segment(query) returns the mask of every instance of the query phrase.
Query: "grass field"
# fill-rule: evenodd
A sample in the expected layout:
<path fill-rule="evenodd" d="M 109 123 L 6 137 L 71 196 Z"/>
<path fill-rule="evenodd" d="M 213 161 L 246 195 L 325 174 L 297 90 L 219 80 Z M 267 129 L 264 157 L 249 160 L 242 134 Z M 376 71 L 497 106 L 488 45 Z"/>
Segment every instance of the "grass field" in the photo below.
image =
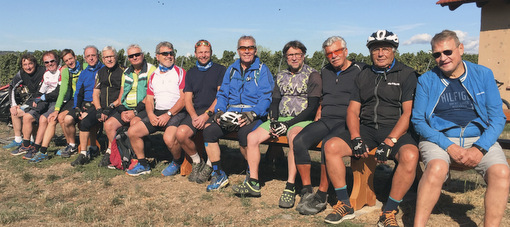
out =
<path fill-rule="evenodd" d="M 325 212 L 310 216 L 303 216 L 293 209 L 282 209 L 278 207 L 278 199 L 284 187 L 286 178 L 286 168 L 283 160 L 271 161 L 263 159 L 261 171 L 263 185 L 261 198 L 240 198 L 233 195 L 230 186 L 220 192 L 205 192 L 206 184 L 199 184 L 188 182 L 187 178 L 182 176 L 164 177 L 159 173 L 166 167 L 168 153 L 162 146 L 161 137 L 156 135 L 149 145 L 154 157 L 152 174 L 133 178 L 125 175 L 123 171 L 96 167 L 100 158 L 95 159 L 91 163 L 75 168 L 69 164 L 75 157 L 64 159 L 59 157 L 37 164 L 31 164 L 18 157 L 11 156 L 7 150 L 0 148 L 0 226 L 74 226 L 78 225 L 97 226 L 246 226 L 317 226 L 326 225 L 323 221 L 325 216 L 332 211 L 330 204 Z M 429 222 L 429 226 L 479 226 L 483 221 L 483 195 L 485 191 L 485 185 L 482 178 L 472 171 L 452 172 L 452 180 L 445 186 L 439 202 Z M 231 183 L 240 183 L 244 178 L 245 163 L 237 150 L 235 142 L 222 142 L 222 158 L 224 167 L 228 172 Z M 376 174 L 376 190 L 378 200 L 386 200 L 391 171 L 391 166 L 378 166 Z M 401 226 L 412 226 L 415 193 L 411 191 L 402 204 L 398 219 Z M 341 226 L 373 226 L 377 221 L 379 213 L 375 208 L 351 220 L 343 222 Z M 0 124 L 0 136 L 5 137 L 12 135 L 12 131 L 4 124 Z M 313 185 L 318 186 L 318 162 L 313 165 Z M 510 226 L 509 208 L 501 226 Z M 313 161 L 319 161 L 319 152 L 312 152 Z M 48 151 L 54 151 L 61 147 L 53 146 Z"/>

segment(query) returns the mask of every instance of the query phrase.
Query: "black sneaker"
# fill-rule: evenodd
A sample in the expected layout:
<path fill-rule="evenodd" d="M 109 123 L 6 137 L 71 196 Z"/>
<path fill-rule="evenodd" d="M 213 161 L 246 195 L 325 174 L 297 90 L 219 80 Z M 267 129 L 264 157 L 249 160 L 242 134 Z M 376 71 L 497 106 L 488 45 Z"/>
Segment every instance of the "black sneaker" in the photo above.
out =
<path fill-rule="evenodd" d="M 381 212 L 381 214 L 379 220 L 377 224 L 378 227 L 398 227 L 398 224 L 395 215 L 399 212 L 396 210 L 391 211 Z"/>
<path fill-rule="evenodd" d="M 302 206 L 299 211 L 300 214 L 305 215 L 313 215 L 318 213 L 326 209 L 327 205 L 327 200 L 323 202 L 320 198 L 318 194 L 314 193 L 311 199 L 312 200 L 305 201 L 305 202 Z"/>
<path fill-rule="evenodd" d="M 78 157 L 71 163 L 72 166 L 83 165 L 89 162 L 90 161 L 90 157 L 86 155 L 80 153 Z"/>
<path fill-rule="evenodd" d="M 197 177 L 196 182 L 200 184 L 207 182 L 211 176 L 212 171 L 213 171 L 212 167 L 211 167 L 204 163 L 203 166 L 197 175 Z"/>
<path fill-rule="evenodd" d="M 192 170 L 188 177 L 188 180 L 191 182 L 196 182 L 198 177 L 198 175 L 201 170 L 205 164 L 204 162 L 199 162 L 201 163 L 192 163 Z"/>
<path fill-rule="evenodd" d="M 247 181 L 245 181 L 241 184 L 232 186 L 232 190 L 235 192 L 233 193 L 244 196 L 249 195 L 247 196 L 259 197 L 261 196 L 260 185 L 257 183 L 256 185 L 252 185 Z"/>
<path fill-rule="evenodd" d="M 308 192 L 308 193 L 303 194 L 301 195 L 301 199 L 297 205 L 296 208 L 297 211 L 299 212 L 304 204 L 308 201 L 312 199 L 313 199 L 313 193 Z"/>
<path fill-rule="evenodd" d="M 338 224 L 345 220 L 353 219 L 355 217 L 354 213 L 354 209 L 350 206 L 347 205 L 341 201 L 338 201 L 336 205 L 334 206 L 333 207 L 333 212 L 327 215 L 325 219 L 326 224 L 327 223 L 334 224 Z"/>
<path fill-rule="evenodd" d="M 67 145 L 63 152 L 61 152 L 61 157 L 64 158 L 70 158 L 71 156 L 72 155 L 77 152 L 77 146 L 75 145 L 76 146 Z"/>
<path fill-rule="evenodd" d="M 105 153 L 102 159 L 98 164 L 98 167 L 109 167 L 107 166 L 111 164 L 110 161 L 110 155 L 109 153 Z"/>
<path fill-rule="evenodd" d="M 90 155 L 90 157 L 94 158 L 99 156 L 100 152 L 99 147 L 96 146 L 96 147 L 89 146 L 88 151 L 88 152 Z"/>

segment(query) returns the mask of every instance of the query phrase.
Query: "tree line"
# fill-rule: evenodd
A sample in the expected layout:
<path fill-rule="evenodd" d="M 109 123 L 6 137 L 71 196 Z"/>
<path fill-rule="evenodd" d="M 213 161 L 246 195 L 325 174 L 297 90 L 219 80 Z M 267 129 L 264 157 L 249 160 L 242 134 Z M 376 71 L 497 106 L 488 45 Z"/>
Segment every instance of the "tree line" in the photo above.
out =
<path fill-rule="evenodd" d="M 416 53 L 405 53 L 401 54 L 397 52 L 395 56 L 397 60 L 415 69 L 420 75 L 436 66 L 436 64 L 430 53 L 421 51 Z M 21 69 L 20 60 L 22 55 L 28 51 L 23 52 L 6 52 L 0 55 L 0 83 L 2 86 L 7 84 L 11 81 L 13 76 Z M 273 52 L 259 48 L 258 56 L 269 68 L 273 75 L 287 67 L 286 61 L 281 50 Z M 328 63 L 327 59 L 322 51 L 316 51 L 311 56 L 306 54 L 305 61 L 306 64 L 319 71 L 322 67 Z M 213 62 L 218 63 L 227 67 L 236 60 L 236 51 L 225 50 L 220 58 L 213 54 L 211 58 Z M 175 64 L 187 70 L 191 69 L 196 63 L 196 59 L 194 55 L 189 56 L 177 56 Z M 347 59 L 357 62 L 362 62 L 368 64 L 373 64 L 369 55 L 350 53 Z M 124 49 L 122 49 L 117 52 L 118 61 L 121 65 L 128 66 L 130 65 Z M 478 54 L 464 54 L 463 59 L 474 63 L 478 63 Z M 36 50 L 32 53 L 38 61 L 38 64 L 43 65 L 42 58 L 43 51 Z M 147 52 L 145 55 L 146 60 L 150 63 L 157 65 L 157 60 Z M 77 55 L 78 61 L 83 62 L 83 55 Z M 53 50 L 60 56 L 60 50 Z M 60 65 L 65 65 L 61 60 Z"/>

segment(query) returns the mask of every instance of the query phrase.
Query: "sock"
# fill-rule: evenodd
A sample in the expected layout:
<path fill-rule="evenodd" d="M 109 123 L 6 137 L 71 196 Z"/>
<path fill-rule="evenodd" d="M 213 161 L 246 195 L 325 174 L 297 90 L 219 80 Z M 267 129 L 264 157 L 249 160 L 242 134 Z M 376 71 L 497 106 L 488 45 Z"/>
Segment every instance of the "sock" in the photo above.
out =
<path fill-rule="evenodd" d="M 206 165 L 209 165 L 207 166 L 212 167 L 212 163 L 211 163 L 210 159 L 207 159 Z"/>
<path fill-rule="evenodd" d="M 295 187 L 294 183 L 286 182 L 286 184 L 285 189 L 293 191 L 295 191 Z"/>
<path fill-rule="evenodd" d="M 14 140 L 16 143 L 21 143 L 23 140 L 21 136 L 16 136 L 15 135 Z"/>
<path fill-rule="evenodd" d="M 73 148 L 77 146 L 76 145 L 75 143 L 69 143 L 69 146 L 70 144 Z"/>
<path fill-rule="evenodd" d="M 33 142 L 35 141 L 35 139 L 33 135 L 30 136 L 30 141 Z"/>
<path fill-rule="evenodd" d="M 317 190 L 316 195 L 319 196 L 319 197 L 321 201 L 322 202 L 326 202 L 327 196 L 327 192 L 323 192 L 319 190 Z"/>
<path fill-rule="evenodd" d="M 389 195 L 389 199 L 388 199 L 383 211 L 383 212 L 397 210 L 398 208 L 398 206 L 402 200 L 398 201 L 394 199 L 390 196 Z"/>
<path fill-rule="evenodd" d="M 302 196 L 303 195 L 307 193 L 313 193 L 313 189 L 311 185 L 303 185 L 303 187 L 301 191 Z"/>
<path fill-rule="evenodd" d="M 44 154 L 48 153 L 47 152 L 47 147 L 41 147 L 39 151 Z"/>
<path fill-rule="evenodd" d="M 194 153 L 196 154 L 190 156 L 193 162 L 193 163 L 197 164 L 201 162 L 200 157 L 198 153 Z"/>
<path fill-rule="evenodd" d="M 39 152 L 39 150 L 41 147 L 41 145 L 39 144 L 35 144 L 34 146 L 37 152 L 38 150 Z"/>
<path fill-rule="evenodd" d="M 104 152 L 107 154 L 111 154 L 111 148 L 109 148 Z"/>
<path fill-rule="evenodd" d="M 79 152 L 81 153 L 79 154 L 88 155 L 88 151 L 83 150 Z"/>
<path fill-rule="evenodd" d="M 177 159 L 175 159 L 173 160 L 175 164 L 179 165 L 183 165 L 182 164 L 184 160 L 184 155 L 181 154 L 181 157 Z"/>
<path fill-rule="evenodd" d="M 220 161 L 216 161 L 218 162 L 212 162 L 212 165 L 213 171 L 217 173 L 218 174 L 222 174 L 220 173 L 221 169 L 221 165 Z"/>
<path fill-rule="evenodd" d="M 138 159 L 138 163 L 143 166 L 146 167 L 148 167 L 148 164 L 147 159 L 143 158 L 144 159 Z"/>
<path fill-rule="evenodd" d="M 259 186 L 259 182 L 258 179 L 250 178 L 249 177 L 249 181 L 248 181 L 250 185 L 255 186 Z"/>
<path fill-rule="evenodd" d="M 98 150 L 98 146 L 94 146 L 96 145 L 92 146 L 89 146 L 89 150 L 90 149 Z"/>
<path fill-rule="evenodd" d="M 24 138 L 23 142 L 23 146 L 26 147 L 30 146 L 30 140 L 25 140 Z"/>
<path fill-rule="evenodd" d="M 348 193 L 347 190 L 347 185 L 344 186 L 340 188 L 335 188 L 335 192 L 338 200 L 343 202 L 345 204 L 349 206 L 351 206 Z"/>

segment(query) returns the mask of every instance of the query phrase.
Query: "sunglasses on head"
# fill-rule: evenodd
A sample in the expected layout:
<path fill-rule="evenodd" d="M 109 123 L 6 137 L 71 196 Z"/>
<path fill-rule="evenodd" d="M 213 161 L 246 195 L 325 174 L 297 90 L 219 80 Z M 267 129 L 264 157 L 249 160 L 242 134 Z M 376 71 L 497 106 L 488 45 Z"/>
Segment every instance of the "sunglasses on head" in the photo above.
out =
<path fill-rule="evenodd" d="M 237 48 L 239 49 L 237 50 L 244 51 L 250 51 L 250 52 L 255 50 L 257 48 L 254 46 L 241 46 Z"/>
<path fill-rule="evenodd" d="M 128 59 L 129 57 L 130 59 L 136 57 L 140 57 L 141 55 L 141 53 L 136 53 L 134 54 L 128 55 Z"/>
<path fill-rule="evenodd" d="M 43 62 L 46 64 L 54 63 L 56 60 L 53 59 L 53 60 Z"/>
<path fill-rule="evenodd" d="M 161 52 L 158 54 L 165 56 L 165 57 L 170 56 L 174 56 L 174 52 L 172 51 L 168 51 L 166 52 Z"/>
<path fill-rule="evenodd" d="M 432 53 L 432 55 L 434 58 L 438 58 L 442 56 L 440 55 L 443 54 L 447 56 L 448 56 L 452 55 L 453 51 L 454 50 L 445 50 L 441 52 L 436 52 Z"/>
<path fill-rule="evenodd" d="M 211 45 L 208 41 L 202 40 L 203 41 L 199 41 L 195 44 L 195 48 L 198 48 L 200 46 L 206 46 L 210 47 Z"/>

